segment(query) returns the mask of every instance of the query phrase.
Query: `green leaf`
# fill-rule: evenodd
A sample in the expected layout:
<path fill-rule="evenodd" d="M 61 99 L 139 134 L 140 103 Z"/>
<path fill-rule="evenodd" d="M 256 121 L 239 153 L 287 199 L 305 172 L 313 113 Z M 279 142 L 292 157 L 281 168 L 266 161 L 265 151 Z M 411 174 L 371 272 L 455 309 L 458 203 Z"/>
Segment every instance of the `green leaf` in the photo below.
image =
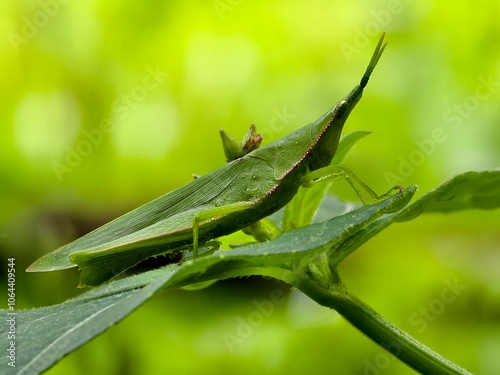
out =
<path fill-rule="evenodd" d="M 73 351 L 128 315 L 160 289 L 169 290 L 205 281 L 231 277 L 258 274 L 289 280 L 293 277 L 293 270 L 301 267 L 302 262 L 347 238 L 381 215 L 387 210 L 403 202 L 399 196 L 393 196 L 382 202 L 346 214 L 328 221 L 297 229 L 266 243 L 259 243 L 230 251 L 217 251 L 213 255 L 185 262 L 181 265 L 172 265 L 156 270 L 106 284 L 76 298 L 55 306 L 17 312 L 18 333 L 23 339 L 18 348 L 17 369 L 26 374 L 39 373 L 50 367 L 65 355 Z M 6 335 L 1 335 L 0 346 L 7 347 Z M 402 193 L 408 200 L 413 195 L 414 189 Z"/>
<path fill-rule="evenodd" d="M 175 266 L 163 269 L 161 273 L 153 272 L 140 275 L 121 280 L 95 289 L 76 298 L 54 306 L 16 312 L 17 331 L 16 362 L 15 373 L 19 375 L 24 374 L 37 374 L 43 372 L 51 367 L 63 357 L 97 336 L 114 324 L 128 315 L 153 295 L 167 280 Z M 9 342 L 5 333 L 0 338 L 0 346 L 7 349 Z M 9 368 L 6 363 L 7 355 L 1 355 L 0 366 L 3 369 Z M 139 285 L 148 284 L 145 288 L 136 289 Z"/>
<path fill-rule="evenodd" d="M 423 196 L 411 205 L 398 214 L 397 221 L 406 221 L 411 220 L 423 213 L 430 213 L 434 212 L 449 213 L 456 211 L 468 209 L 475 209 L 490 210 L 500 207 L 500 170 L 494 170 L 492 171 L 468 172 L 453 177 Z"/>
<path fill-rule="evenodd" d="M 488 210 L 500 207 L 500 171 L 485 171 L 481 172 L 469 172 L 455 176 L 437 187 L 400 211 L 377 220 L 364 228 L 363 237 L 355 236 L 343 243 L 343 248 L 336 254 L 332 254 L 330 261 L 333 263 L 338 263 L 348 255 L 358 248 L 363 244 L 394 222 L 400 222 L 412 220 L 422 214 L 427 213 L 448 213 L 461 210 L 472 209 L 483 209 Z"/>
<path fill-rule="evenodd" d="M 439 186 L 410 205 L 406 206 L 416 190 L 415 186 L 376 204 L 361 208 L 321 223 L 313 224 L 288 232 L 270 242 L 258 243 L 229 251 L 216 251 L 213 255 L 187 261 L 180 265 L 173 265 L 109 283 L 59 305 L 16 312 L 18 335 L 24 339 L 19 342 L 16 369 L 22 374 L 40 373 L 50 367 L 64 356 L 86 343 L 126 316 L 160 290 L 166 291 L 206 281 L 238 276 L 263 275 L 283 280 L 301 289 L 301 275 L 308 266 L 326 259 L 326 265 L 333 269 L 346 257 L 375 235 L 394 222 L 411 219 L 425 212 L 449 212 L 464 209 L 492 209 L 500 206 L 500 171 L 468 172 L 455 177 Z M 1 335 L 0 342 L 1 347 L 8 347 L 7 335 Z M 7 356 L 3 356 L 0 364 L 3 368 Z"/>

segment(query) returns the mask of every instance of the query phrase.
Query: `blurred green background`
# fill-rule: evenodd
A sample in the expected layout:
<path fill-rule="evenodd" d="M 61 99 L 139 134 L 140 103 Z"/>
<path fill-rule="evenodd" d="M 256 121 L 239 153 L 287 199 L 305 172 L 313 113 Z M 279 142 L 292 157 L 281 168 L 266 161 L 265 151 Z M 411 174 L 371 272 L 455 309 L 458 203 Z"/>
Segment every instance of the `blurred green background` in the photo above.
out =
<path fill-rule="evenodd" d="M 370 129 L 374 132 L 357 145 L 345 163 L 379 193 L 395 184 L 420 186 L 420 195 L 460 172 L 498 168 L 500 161 L 500 3 L 496 1 L 312 1 L 188 1 L 5 1 L 0 4 L 0 69 L 1 126 L 0 245 L 3 266 L 9 256 L 17 259 L 17 309 L 57 304 L 76 294 L 76 270 L 30 275 L 23 270 L 41 255 L 154 198 L 224 164 L 218 133 L 220 126 L 239 139 L 253 122 L 268 143 L 318 118 L 358 83 L 382 31 L 387 31 L 388 46 L 360 102 L 345 126 L 345 132 Z M 198 373 L 267 374 L 409 374 L 414 373 L 371 342 L 334 313 L 315 306 L 302 295 L 273 280 L 249 279 L 224 281 L 197 292 L 180 291 L 156 297 L 118 325 L 57 364 L 48 374 L 194 374 Z M 385 317 L 443 355 L 478 374 L 500 374 L 499 211 L 474 211 L 448 216 L 435 214 L 389 228 L 345 261 L 340 272 L 350 288 Z M 286 295 L 272 313 L 245 326 L 258 312 L 255 302 L 267 301 L 276 288 Z M 355 195 L 340 182 L 333 190 L 345 199 L 355 201 Z M 443 296 L 453 283 L 459 285 L 452 302 L 443 302 Z M 0 271 L 6 281 L 6 265 Z"/>

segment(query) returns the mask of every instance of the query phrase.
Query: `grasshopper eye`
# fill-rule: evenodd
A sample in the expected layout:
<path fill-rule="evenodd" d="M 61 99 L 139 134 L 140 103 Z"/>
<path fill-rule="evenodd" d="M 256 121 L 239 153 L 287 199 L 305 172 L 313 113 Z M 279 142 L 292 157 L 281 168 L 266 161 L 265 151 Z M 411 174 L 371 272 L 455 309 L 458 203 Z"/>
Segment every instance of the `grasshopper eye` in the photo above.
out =
<path fill-rule="evenodd" d="M 346 112 L 348 107 L 348 102 L 345 100 L 341 100 L 343 101 L 339 102 L 335 110 L 335 118 L 342 118 Z"/>

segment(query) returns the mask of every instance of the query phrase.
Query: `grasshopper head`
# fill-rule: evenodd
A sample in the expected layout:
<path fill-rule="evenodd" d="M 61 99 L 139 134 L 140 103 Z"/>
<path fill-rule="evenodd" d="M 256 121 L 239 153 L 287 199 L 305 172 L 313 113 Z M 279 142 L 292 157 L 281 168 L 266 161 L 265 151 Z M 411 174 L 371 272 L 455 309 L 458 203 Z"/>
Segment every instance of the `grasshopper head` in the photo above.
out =
<path fill-rule="evenodd" d="M 350 113 L 362 97 L 363 90 L 366 86 L 372 73 L 380 58 L 387 44 L 382 42 L 386 33 L 383 33 L 378 43 L 373 55 L 367 68 L 360 82 L 349 94 L 335 106 L 333 116 L 337 119 L 347 119 Z"/>
<path fill-rule="evenodd" d="M 364 90 L 374 69 L 378 62 L 380 57 L 384 50 L 387 43 L 382 44 L 385 34 L 383 32 L 368 66 L 359 84 L 340 101 L 335 106 L 326 116 L 318 120 L 313 126 L 315 126 L 314 132 L 318 135 L 317 152 L 314 153 L 309 163 L 309 169 L 313 170 L 324 167 L 330 164 L 332 159 L 335 154 L 338 144 L 343 126 L 349 115 L 361 98 Z"/>

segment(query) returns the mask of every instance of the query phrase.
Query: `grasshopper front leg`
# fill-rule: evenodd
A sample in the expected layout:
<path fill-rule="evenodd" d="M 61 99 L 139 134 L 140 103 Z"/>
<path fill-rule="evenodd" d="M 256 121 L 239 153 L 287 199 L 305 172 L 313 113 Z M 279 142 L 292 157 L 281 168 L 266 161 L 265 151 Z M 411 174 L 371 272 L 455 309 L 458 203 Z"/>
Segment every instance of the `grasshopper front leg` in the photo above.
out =
<path fill-rule="evenodd" d="M 193 218 L 193 222 L 192 226 L 193 230 L 193 257 L 194 259 L 198 257 L 199 243 L 199 226 L 203 224 L 240 211 L 243 211 L 253 206 L 256 203 L 249 201 L 251 202 L 238 202 L 222 206 L 212 208 L 196 213 Z"/>
<path fill-rule="evenodd" d="M 302 186 L 309 187 L 317 183 L 327 183 L 342 178 L 346 179 L 346 180 L 358 196 L 364 206 L 369 204 L 361 191 L 362 190 L 368 194 L 374 201 L 379 201 L 388 197 L 396 190 L 402 192 L 404 188 L 401 186 L 393 186 L 390 190 L 383 194 L 379 195 L 365 183 L 360 178 L 344 165 L 340 164 L 341 165 L 332 165 L 316 170 L 305 175 L 302 179 Z M 362 189 L 358 188 L 357 183 Z"/>

